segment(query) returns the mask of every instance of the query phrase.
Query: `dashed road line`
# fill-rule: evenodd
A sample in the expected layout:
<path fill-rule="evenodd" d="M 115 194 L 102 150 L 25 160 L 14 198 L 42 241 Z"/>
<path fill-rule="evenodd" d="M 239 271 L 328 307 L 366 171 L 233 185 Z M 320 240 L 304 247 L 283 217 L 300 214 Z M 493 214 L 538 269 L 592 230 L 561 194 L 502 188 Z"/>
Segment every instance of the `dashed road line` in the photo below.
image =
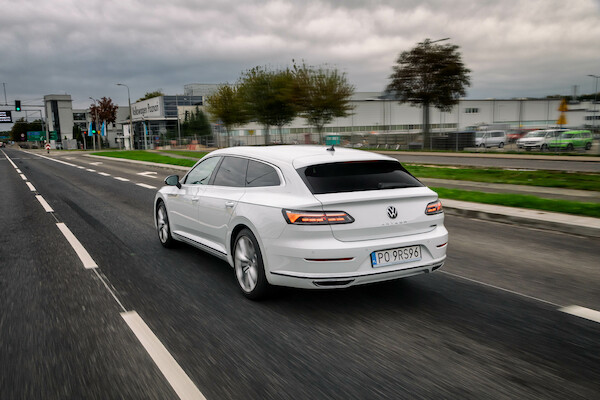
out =
<path fill-rule="evenodd" d="M 121 177 L 114 177 L 114 179 L 125 182 L 130 181 L 129 179 Z"/>
<path fill-rule="evenodd" d="M 111 175 L 105 172 L 98 172 L 99 175 L 105 176 L 109 176 Z"/>
<path fill-rule="evenodd" d="M 41 195 L 35 195 L 36 198 L 42 206 L 46 212 L 53 213 L 54 211 L 52 208 Z"/>
<path fill-rule="evenodd" d="M 156 189 L 156 187 L 151 185 L 149 185 L 142 183 L 136 183 L 137 186 L 143 187 L 149 189 Z"/>
<path fill-rule="evenodd" d="M 135 311 L 121 313 L 122 317 L 151 357 L 177 394 L 181 400 L 194 399 L 199 400 L 206 399 L 189 377 L 147 325 Z"/>
<path fill-rule="evenodd" d="M 27 181 L 27 179 L 25 175 L 24 174 L 20 174 L 20 178 L 21 176 L 22 180 Z"/>
<path fill-rule="evenodd" d="M 30 191 L 35 192 L 36 190 L 36 189 L 31 182 L 27 181 L 29 182 L 26 182 L 27 186 L 29 187 Z"/>
<path fill-rule="evenodd" d="M 572 306 L 563 307 L 558 310 L 582 318 L 590 320 L 595 322 L 600 323 L 600 312 L 595 310 L 575 305 L 570 305 Z"/>
<path fill-rule="evenodd" d="M 82 262 L 85 268 L 88 269 L 97 268 L 98 266 L 87 251 L 66 225 L 61 222 L 57 224 L 57 228 L 58 227 L 77 254 Z"/>

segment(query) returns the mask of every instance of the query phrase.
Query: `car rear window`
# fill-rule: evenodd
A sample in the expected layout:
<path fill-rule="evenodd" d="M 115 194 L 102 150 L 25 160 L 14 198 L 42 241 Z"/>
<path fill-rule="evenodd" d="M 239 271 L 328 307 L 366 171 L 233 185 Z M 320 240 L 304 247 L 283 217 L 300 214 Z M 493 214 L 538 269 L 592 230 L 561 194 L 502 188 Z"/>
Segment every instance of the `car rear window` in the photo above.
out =
<path fill-rule="evenodd" d="M 424 186 L 415 178 L 398 162 L 377 160 L 373 161 L 347 162 L 322 164 L 305 167 L 297 170 L 299 174 L 313 194 L 323 194 L 345 192 L 392 189 Z"/>

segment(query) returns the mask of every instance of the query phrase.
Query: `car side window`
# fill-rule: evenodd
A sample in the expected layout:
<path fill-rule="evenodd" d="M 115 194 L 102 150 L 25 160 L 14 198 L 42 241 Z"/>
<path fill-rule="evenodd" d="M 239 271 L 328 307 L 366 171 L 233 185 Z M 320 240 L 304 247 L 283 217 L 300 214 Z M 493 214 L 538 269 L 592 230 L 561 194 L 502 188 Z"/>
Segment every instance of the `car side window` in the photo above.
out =
<path fill-rule="evenodd" d="M 211 175 L 221 159 L 221 157 L 211 157 L 204 160 L 195 166 L 187 175 L 184 184 L 193 185 L 205 185 L 209 183 Z"/>
<path fill-rule="evenodd" d="M 280 186 L 280 180 L 278 175 L 275 169 L 268 165 L 261 162 L 250 160 L 248 166 L 246 178 L 246 182 L 245 183 L 247 187 L 255 187 L 276 186 Z"/>
<path fill-rule="evenodd" d="M 246 174 L 248 166 L 248 160 L 243 158 L 235 157 L 224 157 L 223 161 L 220 165 L 216 173 L 213 185 L 235 187 L 245 187 L 245 182 Z"/>

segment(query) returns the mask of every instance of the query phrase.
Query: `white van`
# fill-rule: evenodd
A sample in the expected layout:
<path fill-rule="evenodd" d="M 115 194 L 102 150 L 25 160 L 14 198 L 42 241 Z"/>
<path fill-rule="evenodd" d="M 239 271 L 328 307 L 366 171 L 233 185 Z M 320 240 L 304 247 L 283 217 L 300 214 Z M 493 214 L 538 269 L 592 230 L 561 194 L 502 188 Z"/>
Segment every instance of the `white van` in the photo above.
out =
<path fill-rule="evenodd" d="M 506 132 L 501 130 L 492 130 L 490 131 L 482 131 L 476 132 L 475 137 L 475 145 L 478 147 L 494 147 L 503 148 L 507 140 Z"/>

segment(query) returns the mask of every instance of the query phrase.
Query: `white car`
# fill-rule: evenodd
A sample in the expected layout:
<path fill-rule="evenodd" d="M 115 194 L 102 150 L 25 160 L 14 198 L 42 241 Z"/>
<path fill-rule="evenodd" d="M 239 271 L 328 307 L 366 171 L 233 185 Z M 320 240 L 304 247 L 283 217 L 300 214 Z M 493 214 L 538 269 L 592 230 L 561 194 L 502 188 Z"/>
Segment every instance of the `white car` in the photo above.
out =
<path fill-rule="evenodd" d="M 544 151 L 548 151 L 550 142 L 558 138 L 564 132 L 568 131 L 568 129 L 547 129 L 545 130 L 538 130 L 527 133 L 525 136 L 517 140 L 516 144 L 519 149 L 533 150 Z"/>
<path fill-rule="evenodd" d="M 265 295 L 271 285 L 305 288 L 339 288 L 432 272 L 444 265 L 448 239 L 442 207 L 437 194 L 419 182 L 395 159 L 383 155 L 353 149 L 290 145 L 263 147 L 235 147 L 216 150 L 205 156 L 180 180 L 177 175 L 168 176 L 155 198 L 154 215 L 159 239 L 163 246 L 169 247 L 176 241 L 186 242 L 226 261 L 233 267 L 240 288 L 246 297 L 256 299 Z"/>

